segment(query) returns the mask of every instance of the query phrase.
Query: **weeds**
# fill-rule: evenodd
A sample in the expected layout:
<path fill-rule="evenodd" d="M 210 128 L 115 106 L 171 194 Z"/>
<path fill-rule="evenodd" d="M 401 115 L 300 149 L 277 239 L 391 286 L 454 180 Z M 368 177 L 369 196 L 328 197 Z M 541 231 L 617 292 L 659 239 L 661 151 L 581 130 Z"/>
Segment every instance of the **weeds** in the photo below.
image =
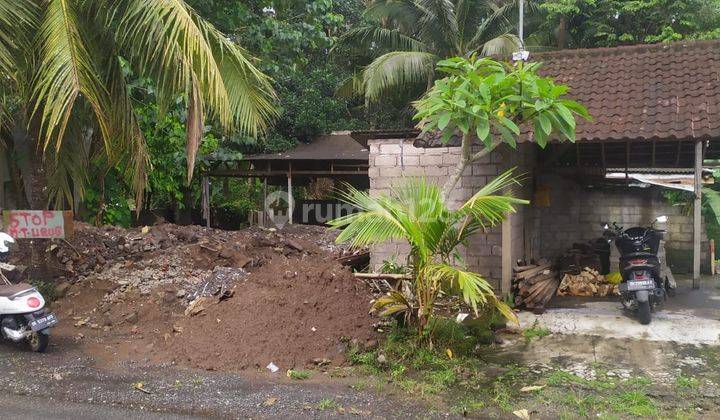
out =
<path fill-rule="evenodd" d="M 317 409 L 322 411 L 329 410 L 334 410 L 341 406 L 331 398 L 323 398 L 325 399 L 320 400 L 317 405 Z"/>
<path fill-rule="evenodd" d="M 305 380 L 310 378 L 311 377 L 311 373 L 310 371 L 300 370 L 288 370 L 286 374 L 288 378 L 296 380 Z"/>
<path fill-rule="evenodd" d="M 675 382 L 675 387 L 680 393 L 684 393 L 689 391 L 693 391 L 698 389 L 700 384 L 699 380 L 693 377 L 687 377 L 682 375 L 677 376 Z"/>
<path fill-rule="evenodd" d="M 546 328 L 540 327 L 536 319 L 532 327 L 523 330 L 523 335 L 525 339 L 526 343 L 530 343 L 533 339 L 537 339 L 545 337 L 550 335 L 550 330 Z"/>
<path fill-rule="evenodd" d="M 611 409 L 617 413 L 623 413 L 635 416 L 640 416 L 644 417 L 653 416 L 658 412 L 654 402 L 644 393 L 636 391 L 629 391 L 618 395 L 611 396 L 607 400 Z"/>

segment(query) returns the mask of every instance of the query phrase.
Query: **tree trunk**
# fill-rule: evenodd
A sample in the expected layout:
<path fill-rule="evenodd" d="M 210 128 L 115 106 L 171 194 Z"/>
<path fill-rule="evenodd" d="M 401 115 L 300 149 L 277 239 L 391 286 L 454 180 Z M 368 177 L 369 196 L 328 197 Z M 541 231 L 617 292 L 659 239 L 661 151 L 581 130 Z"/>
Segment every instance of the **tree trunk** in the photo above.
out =
<path fill-rule="evenodd" d="M 474 136 L 469 133 L 463 135 L 461 147 L 461 152 L 460 159 L 453 172 L 444 185 L 441 191 L 441 197 L 444 202 L 446 202 L 450 194 L 461 178 L 467 166 L 472 163 L 486 156 L 494 150 L 502 141 L 496 139 L 491 143 L 490 147 L 486 147 L 474 154 L 472 154 L 472 144 L 474 140 Z"/>
<path fill-rule="evenodd" d="M 99 182 L 100 198 L 99 196 L 98 207 L 97 212 L 95 218 L 95 226 L 103 226 L 105 207 L 106 206 L 105 199 L 105 176 L 99 178 Z"/>
<path fill-rule="evenodd" d="M 45 171 L 43 147 L 40 138 L 38 121 L 32 121 L 27 136 L 27 142 L 29 151 L 28 158 L 28 172 L 25 176 L 26 180 L 25 185 L 28 190 L 27 193 L 31 210 L 46 210 L 48 205 L 48 193 L 47 180 Z M 31 256 L 28 273 L 31 279 L 38 280 L 44 280 L 50 277 L 48 262 L 46 256 L 46 250 L 48 243 L 48 239 L 34 239 L 29 241 Z"/>
<path fill-rule="evenodd" d="M 561 17 L 561 18 L 556 29 L 556 33 L 557 49 L 566 49 L 567 31 L 567 26 L 565 17 Z"/>

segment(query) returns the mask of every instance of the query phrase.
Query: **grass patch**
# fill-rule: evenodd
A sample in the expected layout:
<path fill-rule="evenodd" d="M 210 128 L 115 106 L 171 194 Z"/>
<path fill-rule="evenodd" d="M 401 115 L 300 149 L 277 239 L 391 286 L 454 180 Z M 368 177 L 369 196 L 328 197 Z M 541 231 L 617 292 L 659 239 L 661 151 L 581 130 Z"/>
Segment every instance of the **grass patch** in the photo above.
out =
<path fill-rule="evenodd" d="M 624 379 L 608 370 L 606 364 L 598 363 L 588 367 L 593 371 L 592 377 L 583 377 L 561 369 L 543 371 L 530 366 L 510 364 L 485 363 L 475 355 L 475 346 L 481 341 L 469 328 L 453 321 L 440 322 L 435 327 L 434 351 L 416 339 L 414 331 L 393 328 L 378 349 L 364 353 L 352 348 L 348 356 L 356 371 L 365 372 L 375 377 L 372 384 L 389 384 L 410 395 L 424 397 L 431 403 L 441 399 L 451 413 L 483 417 L 503 417 L 521 408 L 539 409 L 538 418 L 599 418 L 672 417 L 676 407 L 671 411 L 663 410 L 649 395 L 652 382 L 647 378 L 639 376 Z M 524 337 L 532 339 L 548 335 L 542 329 L 532 328 Z M 522 388 L 530 385 L 545 386 L 532 392 L 521 392 Z M 362 389 L 364 384 L 353 388 Z"/>
<path fill-rule="evenodd" d="M 682 393 L 690 391 L 694 391 L 698 389 L 700 385 L 699 380 L 693 377 L 687 377 L 682 375 L 678 375 L 675 380 L 675 385 L 676 389 Z"/>
<path fill-rule="evenodd" d="M 289 370 L 287 371 L 287 375 L 290 379 L 299 380 L 305 380 L 310 378 L 312 374 L 310 371 L 302 370 Z"/>
<path fill-rule="evenodd" d="M 339 404 L 334 400 L 330 398 L 325 398 L 321 400 L 320 400 L 317 405 L 317 409 L 322 411 L 329 410 L 334 410 L 340 407 L 340 404 Z"/>
<path fill-rule="evenodd" d="M 536 321 L 532 327 L 523 330 L 523 336 L 525 339 L 526 343 L 528 343 L 535 339 L 543 338 L 551 334 L 550 330 L 546 328 L 540 327 Z"/>
<path fill-rule="evenodd" d="M 657 410 L 656 405 L 653 400 L 644 393 L 636 391 L 628 391 L 618 395 L 614 395 L 608 398 L 607 401 L 612 410 L 617 413 L 626 413 L 633 416 L 644 417 L 653 416 L 657 414 Z"/>

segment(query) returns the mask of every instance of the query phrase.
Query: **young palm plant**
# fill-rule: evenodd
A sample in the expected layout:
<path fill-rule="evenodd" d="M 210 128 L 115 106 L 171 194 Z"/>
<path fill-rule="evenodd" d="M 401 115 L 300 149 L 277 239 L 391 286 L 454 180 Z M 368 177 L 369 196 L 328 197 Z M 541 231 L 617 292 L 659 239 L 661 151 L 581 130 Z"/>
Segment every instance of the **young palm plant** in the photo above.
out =
<path fill-rule="evenodd" d="M 465 303 L 477 313 L 482 306 L 492 305 L 510 320 L 515 320 L 515 315 L 507 305 L 496 297 L 491 286 L 486 279 L 466 268 L 461 255 L 460 245 L 466 245 L 469 237 L 498 224 L 510 213 L 515 212 L 515 206 L 529 203 L 513 195 L 512 186 L 519 185 L 518 179 L 513 177 L 511 169 L 487 184 L 456 210 L 450 210 L 442 199 L 441 188 L 425 179 L 410 179 L 387 195 L 373 196 L 349 186 L 340 196 L 344 201 L 358 208 L 359 212 L 341 217 L 330 222 L 331 226 L 342 230 L 336 241 L 349 243 L 354 247 L 362 247 L 401 238 L 410 244 L 408 263 L 412 279 L 412 297 L 395 290 L 376 300 L 373 307 L 382 317 L 404 313 L 406 320 L 416 323 L 420 335 L 431 340 L 431 331 L 426 331 L 434 314 L 436 300 L 441 292 L 453 292 L 459 294 Z"/>

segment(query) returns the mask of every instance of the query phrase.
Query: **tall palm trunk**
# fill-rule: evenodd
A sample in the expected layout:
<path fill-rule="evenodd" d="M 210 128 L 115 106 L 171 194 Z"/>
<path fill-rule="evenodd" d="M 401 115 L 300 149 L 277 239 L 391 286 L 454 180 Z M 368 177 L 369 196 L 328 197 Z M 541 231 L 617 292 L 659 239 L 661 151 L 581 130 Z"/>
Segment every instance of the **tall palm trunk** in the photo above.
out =
<path fill-rule="evenodd" d="M 39 125 L 37 120 L 33 119 L 27 134 L 28 154 L 28 170 L 25 176 L 25 183 L 26 192 L 31 210 L 46 210 L 48 205 L 48 190 L 46 173 L 45 169 L 43 147 L 40 140 Z M 31 239 L 29 243 L 31 258 L 29 264 L 30 269 L 29 276 L 34 279 L 47 279 L 49 276 L 49 269 L 46 254 L 48 239 Z"/>

